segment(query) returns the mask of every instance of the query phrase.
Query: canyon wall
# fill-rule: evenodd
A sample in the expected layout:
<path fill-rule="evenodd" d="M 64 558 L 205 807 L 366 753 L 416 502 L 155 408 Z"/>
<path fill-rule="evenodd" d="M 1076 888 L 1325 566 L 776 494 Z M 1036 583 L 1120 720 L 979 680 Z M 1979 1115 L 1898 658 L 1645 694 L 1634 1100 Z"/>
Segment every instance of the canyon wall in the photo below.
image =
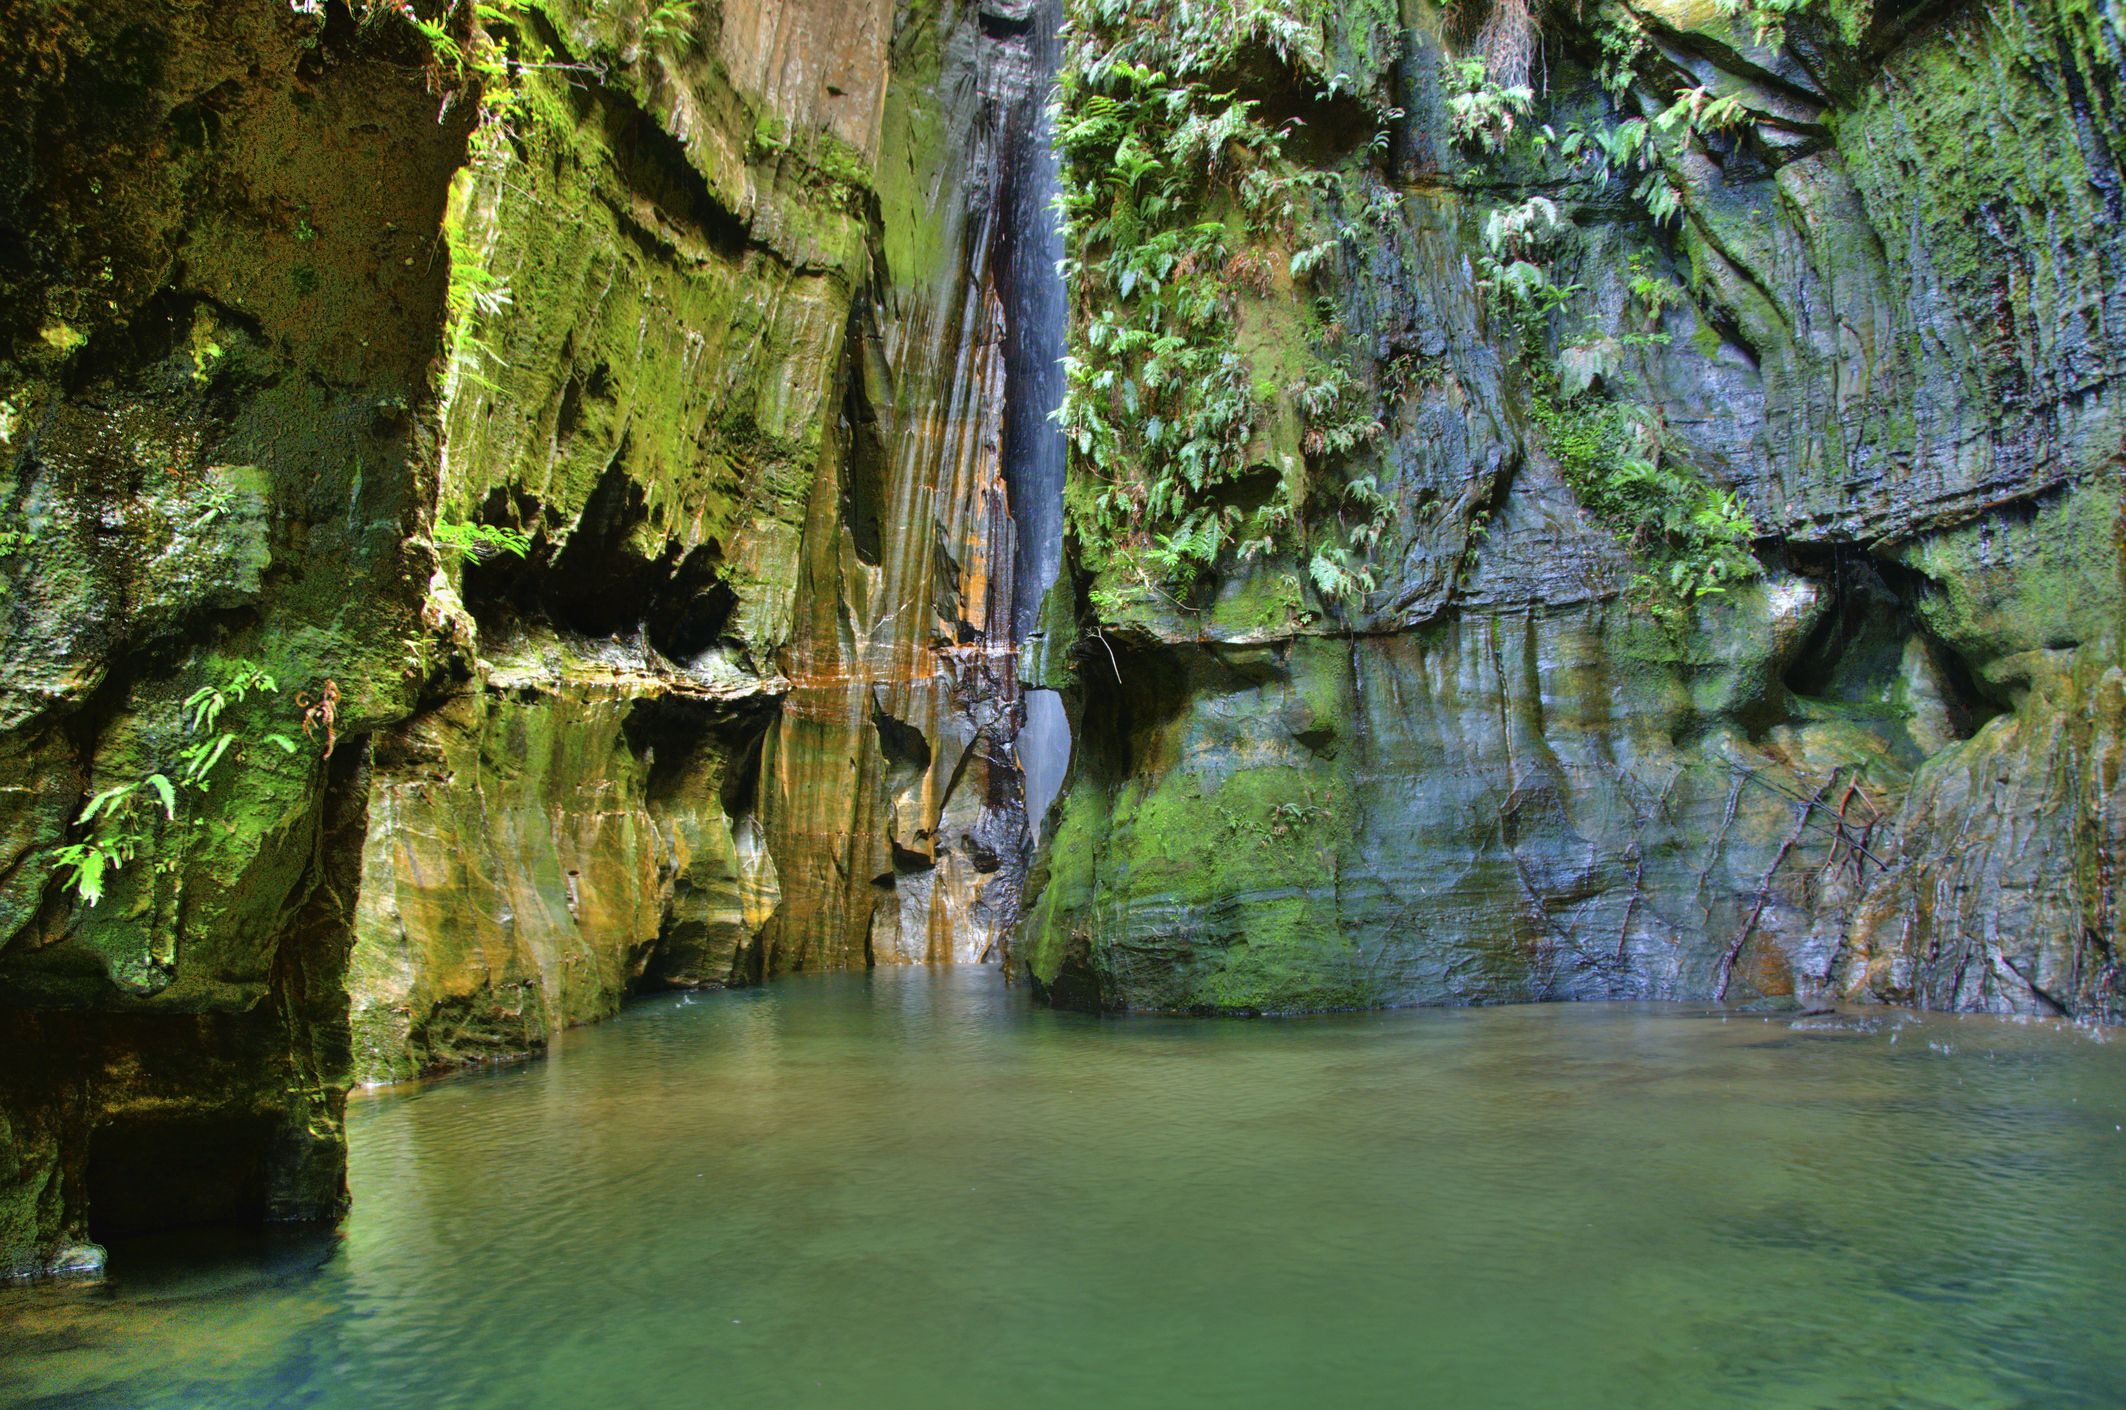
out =
<path fill-rule="evenodd" d="M 193 1221 L 333 1218 L 345 1204 L 343 1110 L 351 1088 L 534 1050 L 643 988 L 748 983 L 791 971 L 930 961 L 1008 964 L 1058 1005 L 1227 1013 L 1582 996 L 1788 1004 L 1838 998 L 2120 1019 L 2121 453 L 2126 433 L 2119 5 L 1620 0 L 1580 7 L 1163 3 L 1042 4 L 617 0 L 0 4 L 13 38 L 0 69 L 0 654 L 0 1276 L 97 1266 L 97 1238 Z M 1058 63 L 1063 247 L 1050 240 L 1046 99 Z"/>
<path fill-rule="evenodd" d="M 12 761 L 0 813 L 0 1275 L 96 1266 L 96 1237 L 214 1219 L 332 1218 L 346 1202 L 341 1117 L 350 1087 L 528 1051 L 645 987 L 746 982 L 797 969 L 1002 955 L 1028 851 L 1012 748 L 1020 708 L 1008 639 L 1016 538 L 1000 457 L 1004 155 L 1038 104 L 1026 14 L 908 5 L 573 3 L 370 5 L 271 2 L 157 9 L 93 2 L 10 11 L 4 323 L 6 663 L 0 746 Z"/>
<path fill-rule="evenodd" d="M 2126 11 L 2072 0 L 1987 4 L 1728 6 L 1660 0 L 1530 12 L 1509 2 L 1473 13 L 1364 5 L 1196 28 L 1156 25 L 1142 6 L 1074 8 L 1089 38 L 1071 57 L 1086 280 L 1072 353 L 1146 387 L 1086 384 L 1073 414 L 1082 624 L 1072 670 L 1083 743 L 1041 863 L 1024 955 L 1053 1001 L 1084 1007 L 1245 1012 L 1551 998 L 1654 998 L 1785 1004 L 1845 998 L 2000 1012 L 2126 1017 L 2117 896 L 2123 832 L 2120 471 L 2126 412 L 2126 227 L 2121 221 Z M 1194 405 L 1103 350 L 1145 320 L 1147 270 L 1102 171 L 1181 152 L 1232 92 L 1268 130 L 1208 181 L 1163 185 L 1214 232 L 1193 257 L 1224 259 L 1224 308 L 1178 315 L 1233 330 L 1243 434 L 1202 493 L 1155 489 L 1104 447 L 1143 443 Z M 1115 501 L 1151 506 L 1135 535 L 1101 518 Z M 1363 577 L 1340 570 L 1366 534 Z M 1191 560 L 1184 538 L 1226 540 Z"/>

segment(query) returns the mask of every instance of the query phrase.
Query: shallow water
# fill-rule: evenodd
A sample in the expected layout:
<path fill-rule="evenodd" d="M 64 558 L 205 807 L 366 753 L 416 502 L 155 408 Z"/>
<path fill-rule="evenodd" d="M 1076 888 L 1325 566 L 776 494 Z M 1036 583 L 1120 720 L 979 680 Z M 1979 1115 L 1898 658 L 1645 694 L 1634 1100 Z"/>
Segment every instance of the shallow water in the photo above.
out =
<path fill-rule="evenodd" d="M 753 991 L 652 1001 L 564 1041 L 548 1060 L 357 1103 L 350 1120 L 356 1210 L 340 1235 L 152 1244 L 117 1250 L 105 1285 L 0 1293 L 0 1403 L 133 1407 L 1134 1406 L 1743 1407 L 2120 1407 L 2126 1397 L 2126 1046 L 2057 1026 L 1880 1014 L 1855 1027 L 1631 1006 L 1558 1006 L 1268 1021 L 1099 1020 L 1035 1009 L 986 970 L 796 979 Z"/>

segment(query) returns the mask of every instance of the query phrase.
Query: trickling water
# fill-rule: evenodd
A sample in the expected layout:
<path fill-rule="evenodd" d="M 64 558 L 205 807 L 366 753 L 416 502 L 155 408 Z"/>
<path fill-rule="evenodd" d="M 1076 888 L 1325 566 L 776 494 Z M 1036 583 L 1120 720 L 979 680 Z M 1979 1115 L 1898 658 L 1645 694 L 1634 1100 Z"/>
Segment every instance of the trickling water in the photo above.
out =
<path fill-rule="evenodd" d="M 354 1211 L 344 1233 L 170 1265 L 121 1247 L 108 1286 L 0 1294 L 0 1404 L 93 1407 L 496 1407 L 1272 1406 L 1770 1408 L 2115 1408 L 2126 1401 L 2126 1215 L 2116 1190 L 2126 1142 L 2126 1048 L 2057 1027 L 1891 1014 L 1870 1029 L 1634 1006 L 1568 1005 L 1269 1021 L 1103 1020 L 1036 1009 L 990 970 L 920 969 L 783 981 L 759 990 L 651 1002 L 564 1041 L 550 1059 L 359 1104 L 352 1114 Z"/>
<path fill-rule="evenodd" d="M 1069 760 L 1070 731 L 1061 696 L 1054 690 L 1036 689 L 1025 692 L 1026 721 L 1017 738 L 1029 828 L 1038 830 L 1047 811 L 1061 787 Z"/>
<path fill-rule="evenodd" d="M 1055 580 L 1061 564 L 1065 442 L 1052 416 L 1062 402 L 1067 302 L 1058 266 L 1063 248 L 1053 203 L 1059 184 L 1058 161 L 1051 142 L 1050 93 L 1060 62 L 1060 0 L 1035 0 L 1022 38 L 1032 81 L 1006 136 L 1005 170 L 1008 250 L 1004 266 L 1006 397 L 1004 421 L 1005 473 L 1018 540 L 1018 567 L 1014 587 L 1014 635 L 1022 640 L 1034 628 L 1043 596 Z"/>
<path fill-rule="evenodd" d="M 1063 400 L 1067 301 L 1058 266 L 1063 247 L 1053 202 L 1059 186 L 1058 160 L 1053 148 L 1049 94 L 1060 63 L 1061 0 L 1033 0 L 1019 43 L 1032 78 L 1006 139 L 1006 405 L 1004 411 L 1005 470 L 1018 548 L 1012 618 L 1014 640 L 1023 641 L 1036 628 L 1042 599 L 1057 579 L 1062 560 L 1065 441 L 1052 416 Z M 1035 840 L 1048 807 L 1062 783 L 1071 750 L 1070 727 L 1059 696 L 1050 690 L 1028 691 L 1024 719 L 1015 741 L 1025 789 L 1027 825 Z"/>

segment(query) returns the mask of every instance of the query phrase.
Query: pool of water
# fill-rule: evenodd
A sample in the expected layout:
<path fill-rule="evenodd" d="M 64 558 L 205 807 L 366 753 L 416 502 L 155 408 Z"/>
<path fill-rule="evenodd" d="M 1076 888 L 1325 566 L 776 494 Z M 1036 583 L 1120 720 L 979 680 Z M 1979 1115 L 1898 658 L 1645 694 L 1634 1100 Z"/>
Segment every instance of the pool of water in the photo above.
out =
<path fill-rule="evenodd" d="M 1269 1021 L 1102 1020 L 1039 1010 L 986 971 L 918 971 L 787 981 L 755 991 L 650 1001 L 563 1042 L 549 1059 L 356 1103 L 350 1122 L 355 1212 L 338 1235 L 167 1241 L 116 1250 L 106 1283 L 0 1293 L 0 1404 L 133 1407 L 1254 1406 L 1989 1408 L 2126 1406 L 2126 1047 L 2068 1027 L 1899 1014 L 1795 1021 L 1632 1006 L 1556 1006 Z"/>

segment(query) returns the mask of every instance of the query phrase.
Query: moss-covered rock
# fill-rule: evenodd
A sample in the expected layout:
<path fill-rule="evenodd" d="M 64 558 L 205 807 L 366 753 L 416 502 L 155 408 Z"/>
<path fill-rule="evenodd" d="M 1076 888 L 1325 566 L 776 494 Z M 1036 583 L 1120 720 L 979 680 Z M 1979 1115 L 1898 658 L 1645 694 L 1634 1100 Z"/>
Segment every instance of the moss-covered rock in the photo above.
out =
<path fill-rule="evenodd" d="M 1540 97 L 1482 88 L 1514 56 L 1515 7 L 1406 12 L 1394 133 L 1321 121 L 1283 160 L 1303 167 L 1296 224 L 1250 221 L 1239 238 L 1309 269 L 1305 283 L 1236 267 L 1232 346 L 1262 377 L 1260 435 L 1304 527 L 1177 574 L 1080 528 L 1086 607 L 1078 670 L 1087 738 L 1038 877 L 1023 953 L 1058 1003 L 1216 1011 L 1577 996 L 1766 997 L 1861 993 L 1936 1004 L 2121 1016 L 2111 971 L 2112 694 L 2119 623 L 2120 267 L 2118 78 L 2126 20 L 2116 5 L 2044 0 L 1871 16 L 1868 7 L 1615 4 L 1541 13 L 1547 82 Z M 1299 40 L 1262 41 L 1242 0 L 1223 40 L 1269 51 L 1234 73 L 1244 95 L 1274 110 L 1310 92 Z M 1283 413 L 1280 386 L 1326 358 L 1379 429 L 1333 454 L 1335 415 Z M 1249 843 L 1232 820 L 1277 807 L 1321 810 L 1308 858 Z M 1742 522 L 1756 577 L 1709 596 L 1688 552 Z M 1077 314 L 1082 337 L 1143 299 L 1093 280 Z M 1182 26 L 1150 40 L 1169 69 L 1218 48 Z M 1073 494 L 1100 494 L 1120 473 L 1080 445 Z M 1129 139 L 1154 155 L 1183 139 L 1178 117 Z M 1323 20 L 1347 50 L 1373 29 L 1363 15 Z M 1126 472 L 1150 484 L 1179 471 L 1152 449 Z M 1097 47 L 1075 52 L 1084 92 L 1106 84 Z M 1371 536 L 1361 567 L 1321 550 Z M 1327 221 L 1333 254 L 1306 244 Z"/>
<path fill-rule="evenodd" d="M 73 1263 L 91 1228 L 153 1223 L 152 1197 L 94 1174 L 170 1158 L 171 1141 L 227 1150 L 221 1205 L 168 1203 L 168 1218 L 330 1217 L 344 1200 L 339 1115 L 347 1086 L 533 1048 L 644 985 L 736 983 L 794 966 L 994 948 L 1015 900 L 1024 847 L 1010 756 L 1009 649 L 966 651 L 1011 587 L 1012 525 L 995 464 L 996 318 L 991 226 L 969 218 L 1001 181 L 994 129 L 1033 111 L 1023 41 L 982 33 L 971 7 L 810 4 L 424 4 L 438 39 L 389 6 L 33 7 L 0 70 L 6 305 L 0 316 L 0 759 L 23 785 L 0 796 L 0 1033 L 10 1151 L 0 1171 L 0 1270 L 26 1273 Z M 890 859 L 854 877 L 810 865 L 834 846 Z M 792 813 L 827 802 L 849 807 L 816 846 Z M 807 746 L 828 695 L 852 705 Z"/>
<path fill-rule="evenodd" d="M 7 881 L 0 902 L 0 1042 L 18 1151 L 0 1190 L 9 1270 L 66 1262 L 89 1230 L 90 1145 L 102 1142 L 106 1209 L 149 1197 L 139 1182 L 189 1124 L 229 1132 L 225 1199 L 197 1216 L 329 1218 L 344 1202 L 339 1115 L 348 1078 L 343 970 L 359 846 L 362 751 L 303 733 L 303 710 L 333 681 L 336 732 L 351 739 L 413 707 L 406 641 L 419 636 L 424 556 L 404 543 L 429 501 L 421 463 L 428 370 L 444 324 L 445 269 L 429 255 L 467 123 L 438 109 L 426 53 L 398 32 L 268 5 L 178 9 L 82 4 L 38 8 L 34 42 L 4 60 L 7 285 L 0 339 L 0 500 L 6 519 L 0 725 L 19 772 L 0 801 Z M 88 905 L 54 871 L 62 846 L 103 840 L 122 862 Z M 250 671 L 274 677 L 206 725 L 196 695 Z M 71 825 L 94 794 L 131 787 L 103 823 Z M 191 789 L 185 751 L 232 736 Z"/>

